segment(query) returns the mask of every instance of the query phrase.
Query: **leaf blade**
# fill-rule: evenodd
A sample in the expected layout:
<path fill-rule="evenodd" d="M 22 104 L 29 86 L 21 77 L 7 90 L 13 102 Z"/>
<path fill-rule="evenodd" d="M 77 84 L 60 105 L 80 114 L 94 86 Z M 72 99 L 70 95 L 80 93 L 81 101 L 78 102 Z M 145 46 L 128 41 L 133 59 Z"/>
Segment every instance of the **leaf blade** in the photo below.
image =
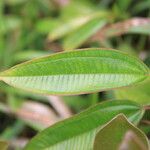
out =
<path fill-rule="evenodd" d="M 97 49 L 93 48 L 91 49 L 79 50 L 60 53 L 37 59 L 34 59 L 25 63 L 16 66 L 0 74 L 0 79 L 9 84 L 13 86 L 39 93 L 45 94 L 60 95 L 67 95 L 88 93 L 98 91 L 107 90 L 111 88 L 115 88 L 129 85 L 134 84 L 147 78 L 149 73 L 149 68 L 139 60 L 136 58 L 123 53 L 118 51 L 103 49 Z"/>
<path fill-rule="evenodd" d="M 80 114 L 75 116 L 70 119 L 65 120 L 58 123 L 45 130 L 38 135 L 30 141 L 25 149 L 26 150 L 39 149 L 43 149 L 48 148 L 53 150 L 58 149 L 63 146 L 65 150 L 70 150 L 70 149 L 74 150 L 78 149 L 83 150 L 85 149 L 85 147 L 89 150 L 93 145 L 93 141 L 95 138 L 96 133 L 99 128 L 110 120 L 118 114 L 121 113 L 125 114 L 129 119 L 131 121 L 135 123 L 136 123 L 140 120 L 143 115 L 144 111 L 140 106 L 133 102 L 129 101 L 106 101 L 88 109 Z M 89 143 L 84 142 L 85 139 L 89 141 Z M 136 115 L 136 119 L 134 118 Z M 139 115 L 136 114 L 138 113 Z"/>

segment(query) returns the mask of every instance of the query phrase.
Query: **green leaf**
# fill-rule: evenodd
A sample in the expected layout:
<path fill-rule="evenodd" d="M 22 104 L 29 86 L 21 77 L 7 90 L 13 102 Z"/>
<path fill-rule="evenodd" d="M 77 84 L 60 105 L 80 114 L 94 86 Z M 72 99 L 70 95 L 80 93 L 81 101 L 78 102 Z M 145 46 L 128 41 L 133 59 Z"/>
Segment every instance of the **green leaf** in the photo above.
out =
<path fill-rule="evenodd" d="M 79 50 L 60 53 L 37 59 L 32 60 L 21 64 L 1 73 L 0 75 L 0 79 L 9 84 L 15 87 L 27 90 L 44 94 L 63 95 L 80 94 L 93 92 L 105 90 L 118 87 L 127 86 L 131 84 L 134 84 L 147 78 L 149 74 L 149 68 L 136 58 L 118 51 L 111 50 L 105 49 L 99 49 L 93 48 L 91 49 Z"/>
<path fill-rule="evenodd" d="M 106 24 L 106 20 L 101 18 L 98 18 L 94 19 L 90 21 L 85 25 L 81 27 L 77 30 L 76 30 L 64 39 L 63 46 L 64 49 L 67 50 L 76 48 L 80 46 L 90 37 L 94 34 Z"/>
<path fill-rule="evenodd" d="M 50 32 L 51 32 L 57 28 L 57 25 L 58 27 L 61 23 L 61 21 L 57 19 L 49 18 L 43 18 L 45 19 L 40 19 L 36 24 L 36 28 L 37 32 L 41 33 L 46 34 Z"/>
<path fill-rule="evenodd" d="M 4 141 L 0 141 L 0 150 L 7 150 L 8 146 L 8 143 Z"/>
<path fill-rule="evenodd" d="M 99 11 L 101 12 L 95 12 L 91 14 L 87 15 L 84 15 L 69 19 L 65 20 L 66 21 L 61 20 L 59 24 L 61 25 L 59 27 L 57 24 L 56 28 L 53 29 L 49 34 L 48 38 L 51 40 L 55 40 L 65 36 L 70 33 L 71 35 L 74 30 L 76 32 L 78 30 L 80 31 L 81 30 L 80 27 L 85 28 L 86 28 L 87 25 L 87 23 L 88 25 L 91 20 L 94 24 L 94 19 L 98 20 L 102 20 L 100 19 L 108 14 L 107 13 L 102 11 L 103 12 Z"/>
<path fill-rule="evenodd" d="M 117 115 L 121 113 L 125 114 L 130 121 L 136 123 L 140 120 L 143 115 L 144 111 L 140 106 L 135 103 L 131 101 L 117 101 L 113 100 L 115 101 L 107 101 L 90 108 L 83 112 L 69 119 L 67 119 L 56 124 L 46 129 L 33 138 L 27 145 L 25 149 L 26 150 L 32 150 L 39 149 L 41 150 L 46 149 L 53 150 L 57 150 L 62 148 L 66 150 L 90 150 L 92 149 L 94 140 L 96 135 L 100 128 L 110 120 Z"/>
<path fill-rule="evenodd" d="M 115 94 L 118 100 L 119 99 L 126 99 L 136 101 L 138 103 L 139 103 L 143 105 L 150 104 L 150 90 L 149 92 L 150 86 L 150 80 L 146 80 L 140 84 L 136 86 L 126 88 L 122 89 L 115 90 Z"/>
<path fill-rule="evenodd" d="M 94 144 L 94 150 L 115 150 L 149 150 L 149 144 L 145 134 L 132 124 L 130 123 L 124 115 L 119 115 L 113 119 L 100 130 L 96 136 Z"/>
<path fill-rule="evenodd" d="M 78 28 L 88 22 L 91 18 L 90 16 L 82 16 L 84 17 L 79 17 L 69 20 L 65 21 L 63 24 L 63 22 L 59 25 L 61 26 L 59 26 L 50 32 L 48 38 L 51 40 L 55 40 L 60 38 L 64 36 Z"/>

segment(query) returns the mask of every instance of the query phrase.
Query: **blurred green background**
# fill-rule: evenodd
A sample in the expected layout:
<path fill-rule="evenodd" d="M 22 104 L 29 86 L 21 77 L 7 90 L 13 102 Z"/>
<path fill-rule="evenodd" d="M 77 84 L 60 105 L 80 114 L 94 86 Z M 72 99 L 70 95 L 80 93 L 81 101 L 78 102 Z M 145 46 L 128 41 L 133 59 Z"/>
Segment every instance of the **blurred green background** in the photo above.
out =
<path fill-rule="evenodd" d="M 138 57 L 150 67 L 150 0 L 0 0 L 0 72 L 22 62 L 38 57 L 47 55 L 53 53 L 79 48 L 102 47 L 117 49 Z M 27 141 L 44 128 L 58 121 L 71 116 L 99 102 L 112 99 L 126 99 L 135 101 L 144 105 L 150 105 L 150 81 L 146 81 L 138 86 L 128 88 L 85 95 L 64 97 L 49 96 L 39 95 L 27 92 L 10 87 L 0 81 L 0 139 L 9 141 L 10 145 L 10 149 L 20 149 L 25 145 Z M 150 134 L 150 112 L 147 111 L 139 126 L 149 137 Z"/>

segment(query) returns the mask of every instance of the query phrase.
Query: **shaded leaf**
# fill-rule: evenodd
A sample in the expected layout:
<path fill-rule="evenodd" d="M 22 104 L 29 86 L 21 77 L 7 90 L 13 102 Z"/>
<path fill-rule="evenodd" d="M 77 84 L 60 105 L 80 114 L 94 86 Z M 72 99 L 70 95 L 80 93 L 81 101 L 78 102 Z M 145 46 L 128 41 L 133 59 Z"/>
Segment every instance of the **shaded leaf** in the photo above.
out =
<path fill-rule="evenodd" d="M 95 136 L 100 127 L 101 127 L 118 114 L 122 113 L 126 115 L 129 120 L 135 123 L 137 123 L 141 118 L 144 112 L 136 103 L 129 101 L 106 101 L 88 109 L 85 111 L 69 119 L 59 122 L 43 131 L 33 138 L 27 145 L 25 149 L 26 150 L 32 150 L 39 149 L 41 150 L 46 149 L 53 150 L 57 150 L 62 148 L 66 150 L 90 150 L 92 149 Z"/>
<path fill-rule="evenodd" d="M 30 61 L 16 66 L 8 70 L 1 73 L 0 75 L 0 79 L 9 84 L 16 87 L 34 92 L 48 94 L 63 95 L 80 94 L 111 89 L 111 88 L 115 88 L 125 86 L 136 83 L 143 80 L 147 78 L 149 74 L 149 69 L 141 61 L 136 58 L 123 53 L 118 51 L 103 49 L 97 49 L 94 48 L 90 49 L 80 50 L 61 53 L 56 54 L 41 58 Z"/>
<path fill-rule="evenodd" d="M 97 133 L 94 143 L 94 150 L 100 150 L 98 149 L 105 150 L 118 150 L 116 149 L 123 150 L 131 150 L 139 150 L 139 148 L 137 149 L 137 144 L 139 144 L 137 140 L 136 147 L 135 146 L 135 141 L 133 144 L 133 141 L 127 142 L 126 145 L 121 145 L 122 140 L 124 137 L 125 136 L 130 136 L 125 134 L 129 131 L 134 133 L 138 138 L 142 144 L 141 149 L 142 150 L 148 150 L 149 148 L 148 140 L 147 139 L 144 133 L 137 128 L 132 124 L 129 122 L 128 122 L 127 118 L 123 115 L 119 115 L 113 119 L 107 124 Z M 126 140 L 125 138 L 124 140 Z M 124 147 L 125 146 L 127 147 Z"/>
<path fill-rule="evenodd" d="M 143 141 L 140 136 L 138 137 L 133 131 L 129 131 L 127 132 L 126 133 L 122 142 L 119 148 L 119 150 L 147 150 L 146 146 L 144 144 L 144 140 L 143 142 L 144 138 L 143 136 Z M 145 144 L 147 145 L 149 144 L 146 144 L 146 137 L 145 140 Z M 145 136 L 144 133 L 143 135 Z"/>
<path fill-rule="evenodd" d="M 141 104 L 143 105 L 150 104 L 150 90 L 149 92 L 150 86 L 150 80 L 147 80 L 142 83 L 133 87 L 129 87 L 122 89 L 115 90 L 115 94 L 118 100 L 119 99 L 126 99 L 136 101 L 136 102 Z"/>

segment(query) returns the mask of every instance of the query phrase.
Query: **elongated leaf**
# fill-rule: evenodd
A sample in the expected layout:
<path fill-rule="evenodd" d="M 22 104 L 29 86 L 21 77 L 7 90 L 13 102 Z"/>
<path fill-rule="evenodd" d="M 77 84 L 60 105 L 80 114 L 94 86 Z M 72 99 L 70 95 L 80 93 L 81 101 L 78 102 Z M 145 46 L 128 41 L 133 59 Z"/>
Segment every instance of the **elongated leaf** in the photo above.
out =
<path fill-rule="evenodd" d="M 49 34 L 48 38 L 51 40 L 55 40 L 60 38 L 68 34 L 81 27 L 82 25 L 83 29 L 85 25 L 86 27 L 86 23 L 87 25 L 89 21 L 91 21 L 96 18 L 98 19 L 98 18 L 100 19 L 105 16 L 106 16 L 106 12 L 95 12 L 95 13 L 84 16 L 86 15 L 84 15 L 71 19 L 68 20 L 64 22 L 60 21 L 63 22 L 53 30 L 51 30 L 51 32 Z"/>
<path fill-rule="evenodd" d="M 95 106 L 71 118 L 58 123 L 48 128 L 40 133 L 31 140 L 26 147 L 25 150 L 33 150 L 37 149 L 44 150 L 42 149 L 57 150 L 63 149 L 68 150 L 90 150 L 92 149 L 95 136 L 100 127 L 107 123 L 110 120 L 118 114 L 122 113 L 126 115 L 129 120 L 135 123 L 137 123 L 143 115 L 144 111 L 142 108 L 135 103 L 130 101 L 106 101 Z"/>
<path fill-rule="evenodd" d="M 94 144 L 94 150 L 114 150 L 131 150 L 132 147 L 132 150 L 139 150 L 139 146 L 140 148 L 140 150 L 149 150 L 149 146 L 148 141 L 146 137 L 143 132 L 139 130 L 139 129 L 129 122 L 128 122 L 127 118 L 123 115 L 119 115 L 113 119 L 105 126 L 100 130 L 96 136 Z M 132 135 L 136 134 L 134 135 L 136 136 L 132 138 L 136 138 L 134 144 L 132 141 L 132 143 L 127 142 L 126 145 L 122 144 L 122 140 L 128 131 L 131 133 L 133 133 Z M 127 138 L 129 139 L 124 139 L 125 140 L 129 140 L 130 137 Z M 137 142 L 136 144 L 136 148 L 135 146 L 135 142 Z M 137 139 L 138 137 L 138 141 Z M 123 142 L 125 142 L 124 140 Z M 129 137 L 129 134 L 128 135 Z"/>
<path fill-rule="evenodd" d="M 16 66 L 0 74 L 0 79 L 11 85 L 19 88 L 41 93 L 49 94 L 62 95 L 79 94 L 92 92 L 104 90 L 107 90 L 111 88 L 115 88 L 132 84 L 143 80 L 147 78 L 149 73 L 149 69 L 139 60 L 134 57 L 125 54 L 118 51 L 103 49 L 97 49 L 93 48 L 93 49 L 80 50 L 60 53 L 37 59 Z"/>
<path fill-rule="evenodd" d="M 68 21 L 65 23 L 63 23 L 59 26 L 50 32 L 48 38 L 51 40 L 55 40 L 60 38 L 73 31 L 83 25 L 88 22 L 91 18 L 90 16 L 82 16 L 84 17 L 73 18 L 73 19 Z"/>
<path fill-rule="evenodd" d="M 105 20 L 101 18 L 98 18 L 94 19 L 90 21 L 85 25 L 83 26 L 79 29 L 75 31 L 64 39 L 64 41 L 63 46 L 65 50 L 73 49 L 78 47 L 82 45 L 86 40 L 94 34 L 106 24 L 106 20 Z"/>
<path fill-rule="evenodd" d="M 141 104 L 143 105 L 150 104 L 150 80 L 144 80 L 146 81 L 136 86 L 126 88 L 117 90 L 115 90 L 115 94 L 118 100 L 119 99 L 126 99 L 136 101 L 136 102 Z"/>
<path fill-rule="evenodd" d="M 8 146 L 8 143 L 4 141 L 0 141 L 0 150 L 7 150 Z"/>

